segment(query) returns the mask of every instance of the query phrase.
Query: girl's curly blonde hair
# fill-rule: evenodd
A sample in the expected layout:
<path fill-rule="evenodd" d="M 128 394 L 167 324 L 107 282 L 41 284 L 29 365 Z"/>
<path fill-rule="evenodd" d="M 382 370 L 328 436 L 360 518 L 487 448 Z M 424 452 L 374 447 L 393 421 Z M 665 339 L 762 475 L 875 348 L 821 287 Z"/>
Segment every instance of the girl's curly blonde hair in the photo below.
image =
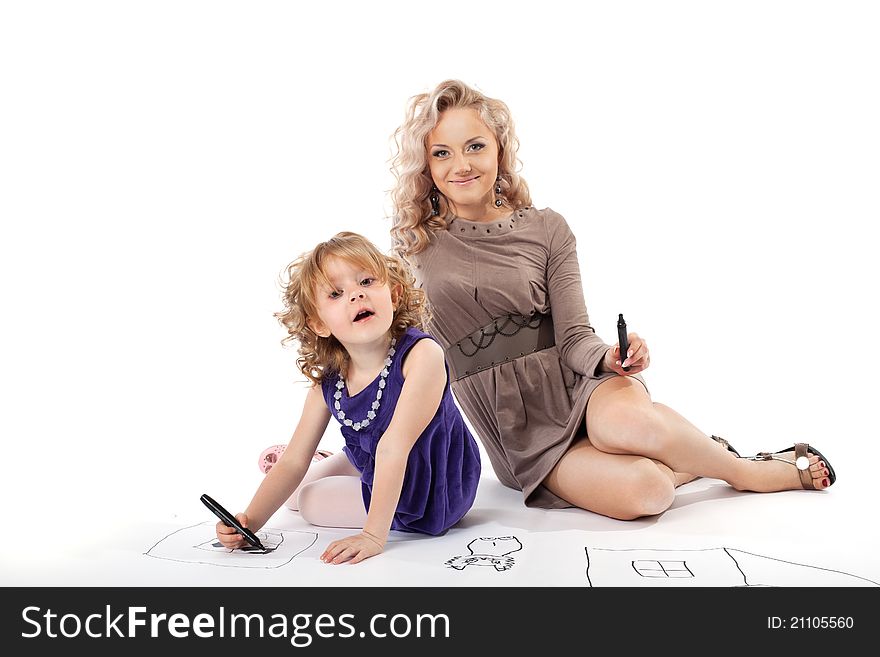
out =
<path fill-rule="evenodd" d="M 499 169 L 502 206 L 515 210 L 532 205 L 527 183 L 517 172 L 519 163 L 517 156 L 519 144 L 508 107 L 502 101 L 488 97 L 458 80 L 442 81 L 432 92 L 419 94 L 410 98 L 407 105 L 404 122 L 393 134 L 396 151 L 392 158 L 391 170 L 397 181 L 391 192 L 393 207 L 391 236 L 395 253 L 403 257 L 423 251 L 430 241 L 431 233 L 446 229 L 448 205 L 444 196 L 438 192 L 440 211 L 439 216 L 433 216 L 429 198 L 434 184 L 429 169 L 427 153 L 427 138 L 439 121 L 442 113 L 451 108 L 475 108 L 487 126 L 493 130 L 499 146 Z"/>
<path fill-rule="evenodd" d="M 328 279 L 324 267 L 330 257 L 339 258 L 367 271 L 379 281 L 390 286 L 395 304 L 394 316 L 390 330 L 393 337 L 398 338 L 410 327 L 423 328 L 429 318 L 423 291 L 416 288 L 414 278 L 403 261 L 393 255 L 385 255 L 368 239 L 356 233 L 341 232 L 302 255 L 288 265 L 280 280 L 284 310 L 273 314 L 287 330 L 288 335 L 282 339 L 282 344 L 298 343 L 297 367 L 317 386 L 326 374 L 336 371 L 346 376 L 349 359 L 346 350 L 334 336 L 321 337 L 310 328 L 309 321 L 318 319 L 317 304 L 317 292 L 320 287 L 334 288 Z"/>

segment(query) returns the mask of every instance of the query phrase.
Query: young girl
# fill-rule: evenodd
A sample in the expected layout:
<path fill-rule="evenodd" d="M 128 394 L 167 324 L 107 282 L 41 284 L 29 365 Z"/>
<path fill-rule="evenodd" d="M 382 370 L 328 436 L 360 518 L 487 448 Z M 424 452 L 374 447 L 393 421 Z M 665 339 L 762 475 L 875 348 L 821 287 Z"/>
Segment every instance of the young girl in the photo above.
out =
<path fill-rule="evenodd" d="M 244 513 L 236 515 L 242 525 L 256 532 L 288 498 L 297 504 L 304 518 L 314 525 L 363 528 L 360 533 L 331 543 L 320 557 L 326 563 L 358 562 L 382 552 L 390 529 L 438 535 L 457 523 L 473 505 L 480 474 L 480 452 L 451 395 L 443 350 L 433 338 L 420 330 L 424 320 L 424 297 L 400 259 L 384 255 L 363 236 L 343 231 L 289 264 L 283 297 L 286 310 L 276 314 L 289 333 L 283 341 L 299 343 L 297 366 L 313 384 L 307 394 L 302 415 L 289 444 L 264 479 Z M 332 415 L 340 424 L 345 443 L 343 451 L 309 465 Z M 240 548 L 245 542 L 233 529 L 218 522 L 217 537 L 228 548 Z"/>

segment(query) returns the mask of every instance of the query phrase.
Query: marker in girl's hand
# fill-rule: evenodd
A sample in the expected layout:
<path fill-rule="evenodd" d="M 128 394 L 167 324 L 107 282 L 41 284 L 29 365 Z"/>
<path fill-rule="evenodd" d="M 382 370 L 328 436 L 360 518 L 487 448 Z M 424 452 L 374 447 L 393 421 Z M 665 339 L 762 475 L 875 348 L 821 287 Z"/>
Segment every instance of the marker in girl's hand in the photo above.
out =
<path fill-rule="evenodd" d="M 619 345 L 621 364 L 627 359 L 629 347 L 627 336 L 627 329 L 625 321 L 622 314 L 619 314 L 619 318 L 617 324 Z M 630 366 L 622 367 L 622 371 L 630 371 Z"/>
<path fill-rule="evenodd" d="M 244 539 L 254 547 L 259 549 L 265 552 L 269 552 L 263 545 L 255 534 L 240 524 L 234 516 L 218 503 L 205 493 L 199 498 L 226 526 L 234 528 Z"/>

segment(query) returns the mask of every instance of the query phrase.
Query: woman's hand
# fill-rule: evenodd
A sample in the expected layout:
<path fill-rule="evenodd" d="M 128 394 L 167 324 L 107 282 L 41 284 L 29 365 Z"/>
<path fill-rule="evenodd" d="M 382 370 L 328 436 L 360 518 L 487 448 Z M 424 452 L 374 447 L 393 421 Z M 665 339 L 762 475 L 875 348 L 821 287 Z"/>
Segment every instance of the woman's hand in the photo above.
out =
<path fill-rule="evenodd" d="M 606 370 L 614 372 L 622 376 L 627 376 L 639 373 L 647 369 L 650 363 L 650 354 L 646 342 L 635 333 L 629 333 L 627 338 L 629 345 L 628 353 L 621 364 L 619 343 L 606 352 L 604 359 L 604 366 Z M 630 367 L 629 371 L 624 371 L 622 367 Z"/>
<path fill-rule="evenodd" d="M 232 527 L 225 525 L 222 521 L 218 521 L 216 525 L 216 534 L 221 544 L 228 549 L 238 549 L 247 544 L 244 538 Z M 244 513 L 240 513 L 235 516 L 242 527 L 248 528 L 248 518 Z"/>
<path fill-rule="evenodd" d="M 320 559 L 326 563 L 338 564 L 349 561 L 352 565 L 382 552 L 385 544 L 379 538 L 365 532 L 332 542 L 325 550 Z"/>

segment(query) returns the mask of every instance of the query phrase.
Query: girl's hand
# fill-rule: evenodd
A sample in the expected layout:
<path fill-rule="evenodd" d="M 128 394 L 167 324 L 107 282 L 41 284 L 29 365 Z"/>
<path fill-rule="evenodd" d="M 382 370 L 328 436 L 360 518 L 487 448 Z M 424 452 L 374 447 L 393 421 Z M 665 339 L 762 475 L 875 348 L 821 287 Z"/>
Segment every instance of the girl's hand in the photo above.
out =
<path fill-rule="evenodd" d="M 338 564 L 348 561 L 353 564 L 383 552 L 384 544 L 376 537 L 362 532 L 362 533 L 332 542 L 325 550 L 320 559 L 326 563 Z"/>
<path fill-rule="evenodd" d="M 646 342 L 635 333 L 629 333 L 627 337 L 629 344 L 628 353 L 621 364 L 619 344 L 617 344 L 606 352 L 604 360 L 604 364 L 607 370 L 612 371 L 622 376 L 627 376 L 639 373 L 647 369 L 650 363 L 650 354 Z M 626 366 L 630 367 L 629 371 L 624 371 L 622 368 Z"/>
<path fill-rule="evenodd" d="M 245 539 L 232 527 L 225 525 L 222 521 L 218 521 L 216 525 L 216 534 L 221 544 L 228 549 L 238 549 L 244 546 L 246 543 Z M 248 518 L 244 513 L 238 513 L 235 517 L 243 527 L 247 528 Z"/>

